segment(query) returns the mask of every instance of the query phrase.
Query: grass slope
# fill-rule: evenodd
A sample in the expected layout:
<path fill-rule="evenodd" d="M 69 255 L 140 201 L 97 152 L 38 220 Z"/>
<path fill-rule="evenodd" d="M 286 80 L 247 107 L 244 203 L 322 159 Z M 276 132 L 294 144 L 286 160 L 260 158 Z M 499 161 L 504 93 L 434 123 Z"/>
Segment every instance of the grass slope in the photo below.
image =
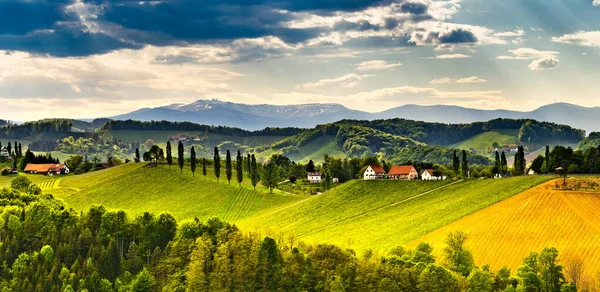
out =
<path fill-rule="evenodd" d="M 479 153 L 485 153 L 487 148 L 492 146 L 493 143 L 496 142 L 500 145 L 520 144 L 519 143 L 517 138 L 518 134 L 518 129 L 506 129 L 502 130 L 495 130 L 487 132 L 482 133 L 461 142 L 449 146 L 447 147 L 469 150 L 473 148 Z"/>
<path fill-rule="evenodd" d="M 206 132 L 194 131 L 149 131 L 127 130 L 110 130 L 110 131 L 101 131 L 99 135 L 105 139 L 110 139 L 114 138 L 122 140 L 129 143 L 134 142 L 144 143 L 147 139 L 151 139 L 160 144 L 166 143 L 167 140 L 172 136 L 179 134 L 190 136 L 205 136 Z M 255 147 L 276 142 L 282 140 L 285 136 L 257 136 L 243 137 L 208 133 L 208 138 L 200 143 L 203 145 L 209 147 L 213 147 L 224 141 L 230 141 L 251 147 Z"/>
<path fill-rule="evenodd" d="M 139 215 L 146 211 L 157 213 L 169 212 L 179 220 L 197 217 L 201 220 L 217 217 L 232 222 L 245 218 L 263 210 L 269 210 L 304 199 L 304 197 L 281 194 L 269 194 L 259 191 L 255 191 L 247 187 L 240 187 L 236 184 L 228 185 L 197 176 L 193 177 L 186 173 L 180 174 L 178 169 L 169 169 L 165 166 L 151 167 L 141 167 L 134 164 L 130 164 L 98 172 L 83 175 L 63 178 L 57 190 L 61 188 L 69 188 L 75 192 L 66 192 L 55 194 L 69 205 L 77 210 L 84 210 L 93 205 L 103 205 L 110 209 L 122 209 L 135 215 Z M 51 189 L 48 193 L 54 193 Z"/>
<path fill-rule="evenodd" d="M 490 264 L 494 270 L 506 265 L 514 271 L 522 262 L 522 258 L 532 251 L 538 251 L 547 246 L 555 247 L 560 251 L 560 262 L 568 268 L 573 261 L 583 260 L 583 272 L 594 277 L 600 270 L 600 214 L 596 211 L 600 209 L 600 193 L 556 191 L 551 188 L 553 181 L 533 188 L 501 202 L 472 214 L 411 242 L 408 246 L 415 246 L 420 242 L 427 242 L 433 244 L 435 253 L 439 256 L 445 245 L 443 241 L 448 231 L 461 230 L 468 234 L 466 245 L 473 253 L 477 264 Z"/>
<path fill-rule="evenodd" d="M 266 228 L 280 231 L 310 242 L 327 242 L 362 250 L 371 249 L 385 251 L 395 246 L 402 245 L 475 212 L 550 179 L 545 177 L 518 177 L 509 179 L 495 180 L 475 180 L 455 183 L 407 201 L 401 201 L 440 187 L 445 182 L 400 181 L 354 181 L 339 187 L 332 191 L 303 203 L 291 209 L 266 216 L 251 218 L 239 222 L 240 226 L 252 229 Z"/>
<path fill-rule="evenodd" d="M 340 157 L 344 158 L 346 155 L 337 145 L 334 136 L 325 135 L 315 139 L 299 148 L 299 151 L 296 153 L 290 154 L 289 157 L 292 161 L 298 161 L 296 162 L 306 163 L 310 160 L 317 161 L 323 160 L 324 153 L 334 157 Z"/>

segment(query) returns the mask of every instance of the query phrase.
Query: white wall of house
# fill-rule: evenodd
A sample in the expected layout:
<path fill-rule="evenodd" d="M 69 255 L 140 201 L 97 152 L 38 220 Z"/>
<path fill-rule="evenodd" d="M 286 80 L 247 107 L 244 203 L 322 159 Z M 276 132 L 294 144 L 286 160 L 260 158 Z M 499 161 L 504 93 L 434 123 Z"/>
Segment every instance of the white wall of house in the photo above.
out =
<path fill-rule="evenodd" d="M 309 176 L 311 175 L 307 176 L 307 180 L 312 183 L 321 183 L 321 176 Z"/>
<path fill-rule="evenodd" d="M 363 175 L 363 180 L 373 180 L 377 179 L 377 176 L 375 172 L 371 167 L 372 166 L 368 166 Z"/>

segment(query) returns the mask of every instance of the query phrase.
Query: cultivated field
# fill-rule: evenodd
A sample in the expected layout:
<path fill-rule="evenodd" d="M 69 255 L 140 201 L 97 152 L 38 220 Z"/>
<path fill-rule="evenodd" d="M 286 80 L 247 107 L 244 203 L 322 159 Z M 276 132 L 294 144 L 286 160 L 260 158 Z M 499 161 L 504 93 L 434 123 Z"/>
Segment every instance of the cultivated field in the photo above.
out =
<path fill-rule="evenodd" d="M 522 262 L 522 258 L 532 251 L 539 251 L 545 247 L 556 247 L 560 253 L 560 260 L 567 270 L 576 262 L 583 261 L 583 272 L 592 279 L 600 270 L 600 201 L 600 193 L 584 192 L 557 191 L 553 189 L 555 182 L 550 182 L 536 187 L 475 213 L 408 243 L 408 247 L 414 247 L 420 242 L 427 242 L 433 244 L 435 254 L 440 255 L 444 246 L 444 237 L 449 231 L 462 230 L 468 234 L 467 246 L 473 253 L 477 264 L 490 264 L 492 269 L 496 270 L 507 264 L 514 272 Z M 577 179 L 569 179 L 571 183 Z"/>

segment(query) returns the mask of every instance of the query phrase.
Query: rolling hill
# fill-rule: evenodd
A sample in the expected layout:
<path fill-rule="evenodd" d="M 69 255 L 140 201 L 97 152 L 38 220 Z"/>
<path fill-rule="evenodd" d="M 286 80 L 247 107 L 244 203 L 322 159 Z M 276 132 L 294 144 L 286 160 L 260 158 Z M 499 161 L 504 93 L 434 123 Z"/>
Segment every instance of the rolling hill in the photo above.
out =
<path fill-rule="evenodd" d="M 600 217 L 597 211 L 600 207 L 600 193 L 561 191 L 553 190 L 553 181 L 533 188 L 479 211 L 412 241 L 406 246 L 413 247 L 422 242 L 433 244 L 435 252 L 439 257 L 447 232 L 458 230 L 466 232 L 468 236 L 466 245 L 473 253 L 476 263 L 491 265 L 492 270 L 496 270 L 506 265 L 514 271 L 522 262 L 522 258 L 532 251 L 538 251 L 547 246 L 555 247 L 561 252 L 560 262 L 568 268 L 577 261 L 583 261 L 583 271 L 589 276 L 594 277 L 600 270 Z"/>

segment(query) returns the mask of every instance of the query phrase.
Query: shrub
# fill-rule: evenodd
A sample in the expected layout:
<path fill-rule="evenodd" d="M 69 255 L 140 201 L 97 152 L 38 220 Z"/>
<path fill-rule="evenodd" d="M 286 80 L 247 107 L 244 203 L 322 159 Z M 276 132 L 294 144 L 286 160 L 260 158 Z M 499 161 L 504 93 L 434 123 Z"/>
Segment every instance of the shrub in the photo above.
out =
<path fill-rule="evenodd" d="M 31 184 L 31 182 L 27 177 L 23 176 L 19 176 L 14 179 L 13 179 L 11 183 L 11 187 L 16 190 L 24 191 L 28 190 L 28 189 Z"/>

